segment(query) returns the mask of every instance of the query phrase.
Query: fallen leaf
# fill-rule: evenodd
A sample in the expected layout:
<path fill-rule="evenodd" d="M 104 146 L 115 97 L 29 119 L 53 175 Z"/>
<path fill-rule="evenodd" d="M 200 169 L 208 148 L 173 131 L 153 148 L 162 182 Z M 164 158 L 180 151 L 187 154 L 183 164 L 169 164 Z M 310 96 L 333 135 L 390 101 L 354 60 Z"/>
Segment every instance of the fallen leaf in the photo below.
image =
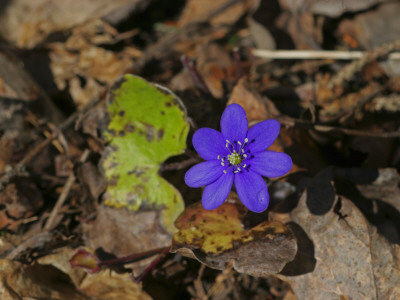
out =
<path fill-rule="evenodd" d="M 221 7 L 229 2 L 228 0 L 205 0 L 201 1 L 193 0 L 189 0 L 185 6 L 181 16 L 178 22 L 179 22 L 180 27 L 189 23 L 205 21 L 208 16 L 215 11 Z M 253 0 L 247 0 L 245 1 L 240 1 L 225 10 L 221 13 L 213 17 L 211 21 L 213 25 L 232 24 L 238 20 L 242 16 L 247 12 L 254 2 Z"/>
<path fill-rule="evenodd" d="M 238 203 L 225 203 L 215 210 L 205 210 L 199 202 L 186 208 L 176 221 L 176 226 L 180 231 L 174 235 L 172 251 L 196 259 L 212 268 L 223 270 L 230 264 L 239 272 L 255 276 L 265 276 L 280 272 L 285 265 L 294 258 L 297 248 L 294 236 L 290 229 L 280 222 L 264 222 L 248 230 L 244 229 L 242 220 L 246 212 L 243 206 Z"/>
<path fill-rule="evenodd" d="M 85 224 L 84 229 L 86 241 L 86 245 L 93 249 L 101 249 L 118 257 L 128 256 L 134 253 L 140 253 L 150 250 L 169 246 L 171 243 L 171 236 L 160 227 L 159 222 L 159 214 L 155 211 L 145 211 L 135 212 L 122 208 L 118 209 L 101 205 L 98 208 L 96 220 L 91 224 Z M 135 274 L 139 274 L 150 262 L 153 259 L 146 259 L 133 263 L 131 266 Z"/>
<path fill-rule="evenodd" d="M 142 300 L 149 300 L 152 298 L 142 290 L 140 285 L 132 281 L 131 275 L 128 273 L 119 273 L 109 270 L 103 270 L 94 274 L 90 274 L 83 270 L 78 268 L 72 268 L 69 261 L 76 251 L 76 249 L 66 248 L 61 248 L 53 254 L 48 255 L 39 259 L 37 264 L 33 267 L 41 267 L 39 266 L 51 267 L 62 272 L 63 276 L 68 278 L 70 282 L 72 282 L 77 290 L 87 298 L 84 299 L 115 300 L 135 299 Z M 40 273 L 33 273 L 37 276 Z M 72 297 L 67 299 L 76 299 Z"/>
<path fill-rule="evenodd" d="M 30 299 L 55 299 L 66 300 L 70 299 L 83 300 L 88 300 L 89 298 L 83 295 L 69 282 L 65 278 L 65 274 L 53 267 L 45 268 L 47 267 L 38 266 L 28 267 L 17 261 L 2 259 L 0 262 L 0 298 L 9 300 Z"/>
<path fill-rule="evenodd" d="M 183 208 L 183 201 L 179 191 L 158 174 L 160 166 L 168 157 L 182 153 L 186 147 L 186 140 L 189 129 L 185 108 L 180 100 L 171 92 L 163 87 L 151 84 L 139 77 L 126 75 L 116 82 L 109 93 L 108 101 L 109 123 L 108 130 L 104 132 L 105 139 L 109 144 L 104 154 L 102 164 L 108 183 L 106 191 L 103 198 L 106 205 L 118 208 L 125 207 L 133 211 L 144 210 L 153 210 L 161 213 L 161 224 L 172 234 L 175 230 L 173 223 Z"/>
<path fill-rule="evenodd" d="M 25 218 L 29 218 L 41 209 L 44 201 L 41 193 L 36 186 L 29 180 L 19 179 L 17 182 L 8 184 L 0 193 L 0 203 L 4 208 L 0 210 L 0 229 L 7 227 L 8 230 L 16 230 L 21 223 L 23 222 Z"/>
<path fill-rule="evenodd" d="M 297 205 L 285 218 L 283 214 L 273 213 L 271 218 L 291 222 L 299 243 L 298 256 L 282 270 L 280 278 L 289 282 L 299 300 L 306 299 L 322 299 L 326 300 L 335 299 L 398 299 L 400 295 L 400 288 L 398 284 L 400 280 L 400 246 L 389 242 L 377 233 L 376 227 L 370 224 L 352 201 L 342 196 L 337 196 L 331 182 L 333 178 L 332 169 L 326 169 L 312 180 L 301 196 Z"/>
<path fill-rule="evenodd" d="M 0 33 L 4 39 L 11 43 L 15 44 L 19 47 L 26 47 L 31 48 L 44 41 L 51 33 L 65 31 L 90 19 L 103 18 L 111 14 L 116 15 L 116 11 L 131 12 L 141 9 L 151 1 L 135 0 L 118 0 L 111 2 L 106 0 L 94 1 L 89 0 L 53 1 L 43 1 L 19 0 L 17 1 L 7 2 L 2 9 L 2 16 L 0 20 Z"/>
<path fill-rule="evenodd" d="M 273 102 L 267 98 L 261 95 L 256 89 L 251 87 L 251 84 L 246 77 L 242 77 L 239 81 L 235 86 L 229 99 L 227 105 L 234 103 L 241 105 L 245 109 L 246 113 L 249 123 L 255 121 L 259 121 L 273 118 L 279 116 L 280 114 Z"/>
<path fill-rule="evenodd" d="M 195 54 L 196 60 L 196 66 L 199 72 L 202 76 L 205 82 L 211 93 L 214 97 L 219 99 L 224 96 L 224 83 L 230 79 L 232 79 L 232 76 L 229 76 L 229 70 L 232 69 L 233 63 L 228 51 L 222 47 L 214 43 L 210 43 L 206 44 L 201 44 L 197 45 Z"/>
<path fill-rule="evenodd" d="M 338 17 L 344 13 L 348 12 L 349 13 L 358 11 L 365 10 L 373 6 L 382 3 L 388 0 L 376 0 L 354 1 L 345 1 L 327 0 L 323 1 L 317 0 L 279 0 L 282 7 L 288 8 L 294 12 L 307 9 L 315 14 L 320 14 L 328 16 L 333 18 Z"/>

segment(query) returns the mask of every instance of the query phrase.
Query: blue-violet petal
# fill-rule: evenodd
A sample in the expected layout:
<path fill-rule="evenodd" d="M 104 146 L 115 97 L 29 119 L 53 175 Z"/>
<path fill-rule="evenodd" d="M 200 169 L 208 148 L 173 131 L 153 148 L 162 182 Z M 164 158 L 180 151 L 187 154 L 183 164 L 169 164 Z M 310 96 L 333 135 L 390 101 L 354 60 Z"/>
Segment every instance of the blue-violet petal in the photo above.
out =
<path fill-rule="evenodd" d="M 278 137 L 280 129 L 280 124 L 277 120 L 269 119 L 271 120 L 266 120 L 259 123 L 250 128 L 247 134 L 248 142 L 249 144 L 248 148 L 252 153 L 266 150 L 269 147 L 273 144 L 274 140 Z"/>
<path fill-rule="evenodd" d="M 221 133 L 213 129 L 209 128 L 201 128 L 194 133 L 192 141 L 193 145 L 195 149 L 202 158 L 206 160 L 213 160 L 217 159 L 218 155 L 224 156 L 229 153 L 225 145 L 226 145 L 225 139 Z"/>
<path fill-rule="evenodd" d="M 285 153 L 270 151 L 259 152 L 254 154 L 254 157 L 247 161 L 251 170 L 263 176 L 268 177 L 277 177 L 285 175 L 292 167 L 292 160 L 290 156 Z"/>
<path fill-rule="evenodd" d="M 267 186 L 265 182 L 262 177 L 258 174 L 250 170 L 246 170 L 235 174 L 235 182 L 236 190 L 240 199 L 245 206 L 251 211 L 259 213 L 267 209 L 269 202 L 269 196 Z"/>
<path fill-rule="evenodd" d="M 214 209 L 222 205 L 227 198 L 232 187 L 233 183 L 234 176 L 233 172 L 229 172 L 223 175 L 218 179 L 214 182 L 206 186 L 203 192 L 202 199 L 202 204 L 205 209 L 210 210 Z"/>
<path fill-rule="evenodd" d="M 246 137 L 248 127 L 248 123 L 245 111 L 240 105 L 236 104 L 232 104 L 227 106 L 222 115 L 220 123 L 221 127 L 221 131 L 225 139 L 231 142 L 238 141 L 242 142 Z"/>
<path fill-rule="evenodd" d="M 217 180 L 220 176 L 224 175 L 223 171 L 224 167 L 221 166 L 221 162 L 218 160 L 211 160 L 202 162 L 190 168 L 186 173 L 184 179 L 186 184 L 190 187 L 196 188 L 204 186 L 209 184 Z"/>

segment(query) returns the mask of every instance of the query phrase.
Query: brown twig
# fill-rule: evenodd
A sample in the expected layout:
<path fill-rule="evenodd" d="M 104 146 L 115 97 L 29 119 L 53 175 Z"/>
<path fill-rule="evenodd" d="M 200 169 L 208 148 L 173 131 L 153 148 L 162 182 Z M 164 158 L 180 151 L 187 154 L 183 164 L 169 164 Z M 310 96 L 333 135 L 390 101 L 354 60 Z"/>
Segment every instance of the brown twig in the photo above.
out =
<path fill-rule="evenodd" d="M 188 159 L 180 162 L 166 164 L 161 166 L 160 171 L 161 172 L 169 170 L 178 170 L 183 169 L 200 161 L 200 159 L 195 157 L 192 157 Z"/>
<path fill-rule="evenodd" d="M 83 109 L 74 113 L 70 116 L 56 128 L 52 135 L 49 136 L 35 147 L 19 162 L 11 169 L 4 174 L 0 179 L 0 190 L 1 192 L 12 178 L 21 174 L 25 172 L 25 168 L 27 164 L 55 139 L 59 136 L 59 133 L 65 130 L 72 125 L 77 118 L 82 114 L 84 114 L 100 102 L 102 98 L 94 100 L 90 103 Z"/>
<path fill-rule="evenodd" d="M 337 133 L 354 136 L 370 137 L 387 138 L 393 138 L 400 137 L 400 131 L 384 132 L 374 132 L 362 130 L 358 130 L 325 125 L 314 124 L 310 122 L 298 119 L 291 118 L 287 117 L 276 117 L 275 119 L 279 121 L 283 125 L 290 127 L 294 127 L 308 129 L 312 129 L 320 132 L 333 133 Z"/>
<path fill-rule="evenodd" d="M 75 175 L 73 170 L 71 170 L 71 174 L 70 174 L 56 203 L 44 227 L 44 230 L 47 231 L 53 229 L 56 217 L 58 214 L 67 197 L 72 186 L 76 179 Z M 79 162 L 81 163 L 85 162 L 90 152 L 87 148 L 85 150 L 81 156 Z"/>

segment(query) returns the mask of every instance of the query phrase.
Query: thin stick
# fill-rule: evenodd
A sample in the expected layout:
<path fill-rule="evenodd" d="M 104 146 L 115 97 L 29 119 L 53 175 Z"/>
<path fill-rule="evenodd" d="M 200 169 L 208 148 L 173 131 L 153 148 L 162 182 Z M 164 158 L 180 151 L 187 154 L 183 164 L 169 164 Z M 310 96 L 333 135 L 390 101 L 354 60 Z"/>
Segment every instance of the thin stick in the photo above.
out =
<path fill-rule="evenodd" d="M 298 127 L 306 129 L 312 129 L 320 132 L 337 133 L 354 136 L 372 137 L 385 138 L 393 138 L 400 137 L 400 130 L 396 131 L 388 132 L 375 132 L 345 128 L 323 125 L 314 124 L 303 120 L 290 118 L 286 117 L 276 117 L 277 120 L 283 125 L 290 127 Z"/>
<path fill-rule="evenodd" d="M 44 231 L 48 231 L 52 229 L 55 224 L 55 219 L 64 203 L 68 196 L 70 190 L 76 179 L 76 178 L 72 169 L 70 174 L 56 203 L 44 227 Z M 86 149 L 85 150 L 81 156 L 79 162 L 81 163 L 85 162 L 90 152 L 90 150 Z"/>
<path fill-rule="evenodd" d="M 360 51 L 335 51 L 313 50 L 272 50 L 252 49 L 252 55 L 262 58 L 271 59 L 326 59 L 347 60 L 361 59 L 368 52 Z M 388 59 L 393 60 L 400 60 L 400 52 L 395 52 L 388 55 Z"/>
<path fill-rule="evenodd" d="M 163 164 L 160 168 L 160 172 L 162 172 L 168 170 L 178 170 L 183 169 L 198 162 L 200 162 L 200 159 L 196 157 L 197 158 L 190 158 L 186 160 L 179 162 L 171 163 L 164 165 Z"/>

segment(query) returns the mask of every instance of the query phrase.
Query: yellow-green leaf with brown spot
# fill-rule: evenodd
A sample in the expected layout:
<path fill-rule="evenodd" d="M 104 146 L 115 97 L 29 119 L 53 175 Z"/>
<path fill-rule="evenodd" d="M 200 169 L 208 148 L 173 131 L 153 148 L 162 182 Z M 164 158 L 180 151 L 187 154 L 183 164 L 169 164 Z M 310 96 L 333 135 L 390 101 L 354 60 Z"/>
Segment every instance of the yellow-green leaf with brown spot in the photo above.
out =
<path fill-rule="evenodd" d="M 182 212 L 184 205 L 179 191 L 158 174 L 160 166 L 167 158 L 183 153 L 186 147 L 186 140 L 189 128 L 185 109 L 181 101 L 171 92 L 165 88 L 148 82 L 142 78 L 131 75 L 125 75 L 112 86 L 109 93 L 107 102 L 109 121 L 108 128 L 103 134 L 108 145 L 103 157 L 102 164 L 108 183 L 106 191 L 103 198 L 106 205 L 118 208 L 126 207 L 131 210 L 152 209 L 161 211 L 162 223 L 169 232 L 175 232 L 173 223 L 178 215 Z"/>

